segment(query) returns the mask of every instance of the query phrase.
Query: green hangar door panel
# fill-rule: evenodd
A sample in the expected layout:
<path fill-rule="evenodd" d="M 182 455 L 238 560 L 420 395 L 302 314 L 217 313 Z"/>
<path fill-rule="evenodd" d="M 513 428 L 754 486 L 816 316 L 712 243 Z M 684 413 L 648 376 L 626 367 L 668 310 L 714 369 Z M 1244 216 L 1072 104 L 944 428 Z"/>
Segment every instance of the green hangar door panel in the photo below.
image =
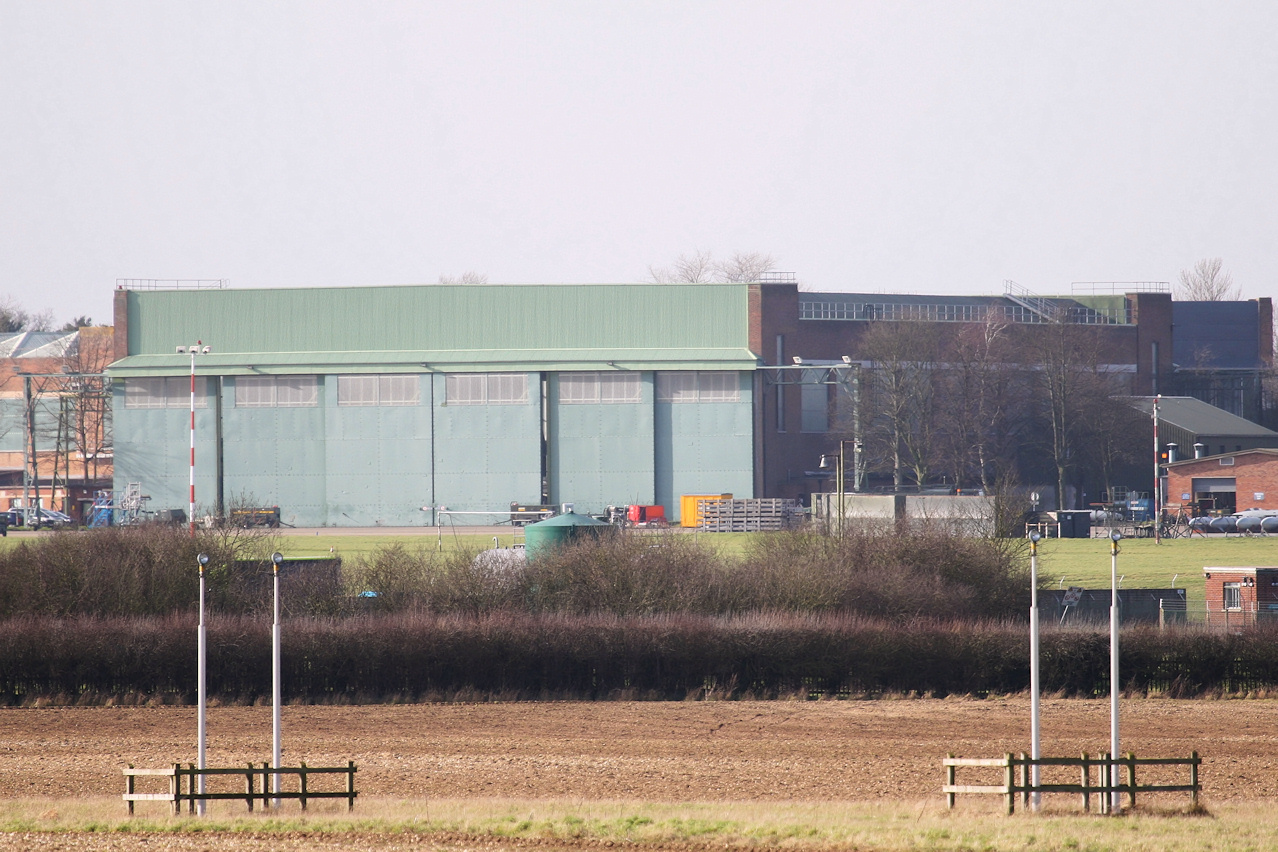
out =
<path fill-rule="evenodd" d="M 223 454 L 225 498 L 228 510 L 240 503 L 262 506 L 280 506 L 282 520 L 290 525 L 307 526 L 325 523 L 325 406 L 328 396 L 325 377 L 312 375 L 235 376 L 227 382 L 223 392 Z"/>
<path fill-rule="evenodd" d="M 548 385 L 549 406 L 547 452 L 549 487 L 552 503 L 574 503 L 577 513 L 602 512 L 607 505 L 650 504 L 654 501 L 652 394 L 651 372 L 611 370 L 605 371 L 564 372 L 551 375 Z"/>
<path fill-rule="evenodd" d="M 419 526 L 432 520 L 421 508 L 431 502 L 431 434 L 430 375 L 389 373 L 385 374 L 346 374 L 328 378 L 335 383 L 336 401 L 327 407 L 327 484 L 329 523 L 340 526 Z"/>
<path fill-rule="evenodd" d="M 666 509 L 666 515 L 673 522 L 680 520 L 680 496 L 684 494 L 732 494 L 737 498 L 753 497 L 753 432 L 752 385 L 749 373 L 734 371 L 687 371 L 658 371 L 655 381 L 656 498 Z"/>
<path fill-rule="evenodd" d="M 539 373 L 492 372 L 488 373 L 451 373 L 434 375 L 434 504 L 455 511 L 508 513 L 511 502 L 540 503 L 541 491 L 541 400 Z M 487 518 L 480 516 L 461 516 L 455 520 L 460 524 L 482 524 L 500 521 L 498 514 Z"/>

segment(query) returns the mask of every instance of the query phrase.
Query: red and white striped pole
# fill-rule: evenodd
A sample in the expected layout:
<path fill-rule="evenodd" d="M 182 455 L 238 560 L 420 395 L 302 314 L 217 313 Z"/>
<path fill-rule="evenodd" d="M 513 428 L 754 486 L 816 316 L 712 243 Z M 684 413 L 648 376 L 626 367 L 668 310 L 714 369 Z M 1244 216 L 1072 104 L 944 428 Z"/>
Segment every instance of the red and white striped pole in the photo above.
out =
<path fill-rule="evenodd" d="M 197 354 L 209 354 L 211 347 L 203 345 L 201 340 L 197 344 L 187 347 L 190 355 L 191 364 L 190 375 L 190 461 L 189 500 L 188 515 L 190 536 L 194 539 L 196 526 L 195 515 L 195 428 L 196 386 L 195 363 Z M 178 346 L 178 351 L 182 352 L 182 347 Z"/>
<path fill-rule="evenodd" d="M 1160 524 L 1161 516 L 1161 481 L 1159 431 L 1159 407 L 1160 395 L 1155 395 L 1153 399 L 1152 411 L 1153 423 L 1154 463 L 1154 485 L 1152 505 L 1153 510 L 1154 532 L 1156 544 L 1161 544 Z"/>
<path fill-rule="evenodd" d="M 188 516 L 190 537 L 195 538 L 195 396 L 195 361 L 196 355 L 203 341 L 197 341 L 197 345 L 189 347 L 191 367 L 190 372 L 190 468 L 189 491 L 189 507 Z"/>

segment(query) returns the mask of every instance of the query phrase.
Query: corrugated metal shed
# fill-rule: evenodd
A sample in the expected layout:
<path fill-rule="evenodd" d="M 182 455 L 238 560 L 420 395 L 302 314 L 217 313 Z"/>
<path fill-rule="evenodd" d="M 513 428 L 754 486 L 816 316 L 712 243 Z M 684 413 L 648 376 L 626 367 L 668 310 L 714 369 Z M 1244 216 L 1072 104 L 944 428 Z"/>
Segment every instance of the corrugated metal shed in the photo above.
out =
<path fill-rule="evenodd" d="M 1160 424 L 1175 427 L 1192 434 L 1227 437 L 1272 439 L 1278 443 L 1278 433 L 1192 397 L 1164 397 L 1159 402 Z M 1132 397 L 1129 402 L 1136 408 L 1152 417 L 1152 397 Z"/>

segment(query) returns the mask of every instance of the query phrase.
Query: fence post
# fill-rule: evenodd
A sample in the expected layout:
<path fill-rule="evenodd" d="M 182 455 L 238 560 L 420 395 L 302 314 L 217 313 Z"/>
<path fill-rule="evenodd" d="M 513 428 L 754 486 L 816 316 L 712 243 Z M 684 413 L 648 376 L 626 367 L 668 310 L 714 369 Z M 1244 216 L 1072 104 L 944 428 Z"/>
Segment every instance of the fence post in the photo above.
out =
<path fill-rule="evenodd" d="M 262 806 L 265 812 L 270 805 L 269 793 L 270 783 L 270 775 L 269 771 L 270 763 L 264 761 L 261 770 L 263 776 L 262 793 Z"/>
<path fill-rule="evenodd" d="M 955 765 L 951 764 L 946 764 L 946 787 L 951 787 L 955 786 Z M 946 793 L 946 807 L 951 810 L 955 809 L 955 795 L 952 793 Z M 955 756 L 955 752 L 950 752 L 946 757 L 952 761 Z"/>
<path fill-rule="evenodd" d="M 354 774 L 357 769 L 353 760 L 348 761 L 347 777 L 348 811 L 353 809 L 356 794 L 355 791 Z"/>
<path fill-rule="evenodd" d="M 1015 778 L 1015 770 L 1014 755 L 1008 752 L 1005 756 L 1006 769 L 1005 767 L 1005 781 L 1007 792 L 1007 811 L 1008 815 L 1013 815 L 1015 807 L 1015 795 L 1016 791 Z"/>
<path fill-rule="evenodd" d="M 1110 768 L 1107 762 L 1110 756 L 1107 752 L 1103 752 L 1098 756 L 1102 762 L 1098 764 L 1099 794 L 1099 813 L 1104 814 L 1109 813 L 1109 800 L 1110 802 L 1109 790 Z"/>
<path fill-rule="evenodd" d="M 180 773 L 181 765 L 178 763 L 173 763 L 173 773 L 170 778 L 170 794 L 172 798 L 172 811 L 175 816 L 179 816 L 181 811 L 181 802 Z"/>
<path fill-rule="evenodd" d="M 1022 752 L 1019 756 L 1020 764 L 1020 782 L 1022 798 L 1022 807 L 1028 807 L 1030 799 L 1030 778 L 1031 776 L 1029 764 L 1027 760 L 1026 754 Z"/>
<path fill-rule="evenodd" d="M 1084 812 L 1090 813 L 1090 768 L 1088 759 L 1088 755 L 1085 751 L 1081 757 L 1081 775 L 1082 801 Z"/>
<path fill-rule="evenodd" d="M 254 800 L 255 787 L 253 779 L 253 764 L 249 761 L 246 773 L 246 800 L 247 808 L 250 813 L 254 810 Z"/>
<path fill-rule="evenodd" d="M 299 777 L 300 775 L 300 797 L 301 809 L 305 811 L 307 808 L 307 768 L 306 764 L 303 760 L 300 764 Z"/>
<path fill-rule="evenodd" d="M 1129 788 L 1129 807 L 1134 809 L 1136 805 L 1136 761 L 1134 753 L 1130 752 L 1126 754 L 1127 772 L 1127 776 Z"/>
<path fill-rule="evenodd" d="M 1196 808 L 1198 804 L 1198 798 L 1200 786 L 1199 783 L 1199 756 L 1197 750 L 1191 752 L 1191 765 L 1192 805 Z"/>
<path fill-rule="evenodd" d="M 125 772 L 126 782 L 126 797 L 128 805 L 128 812 L 131 817 L 134 813 L 134 803 L 132 796 L 135 791 L 135 775 Z M 128 769 L 134 769 L 134 764 L 130 763 Z"/>
<path fill-rule="evenodd" d="M 189 770 L 187 775 L 188 779 L 188 814 L 194 814 L 196 809 L 196 764 L 188 764 Z"/>

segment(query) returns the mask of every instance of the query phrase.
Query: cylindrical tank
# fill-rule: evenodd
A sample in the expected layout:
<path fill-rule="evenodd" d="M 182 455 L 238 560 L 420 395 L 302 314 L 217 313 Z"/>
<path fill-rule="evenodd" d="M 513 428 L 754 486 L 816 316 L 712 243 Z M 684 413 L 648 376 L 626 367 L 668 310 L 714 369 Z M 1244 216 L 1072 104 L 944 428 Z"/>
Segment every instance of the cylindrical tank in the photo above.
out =
<path fill-rule="evenodd" d="M 1236 523 L 1236 530 L 1241 533 L 1255 533 L 1261 531 L 1261 518 L 1253 515 L 1245 515 L 1237 518 Z"/>
<path fill-rule="evenodd" d="M 599 537 L 605 531 L 611 531 L 615 529 L 612 525 L 596 520 L 591 517 L 568 512 L 546 520 L 527 525 L 524 529 L 526 554 L 530 561 L 560 546 L 587 536 Z"/>

